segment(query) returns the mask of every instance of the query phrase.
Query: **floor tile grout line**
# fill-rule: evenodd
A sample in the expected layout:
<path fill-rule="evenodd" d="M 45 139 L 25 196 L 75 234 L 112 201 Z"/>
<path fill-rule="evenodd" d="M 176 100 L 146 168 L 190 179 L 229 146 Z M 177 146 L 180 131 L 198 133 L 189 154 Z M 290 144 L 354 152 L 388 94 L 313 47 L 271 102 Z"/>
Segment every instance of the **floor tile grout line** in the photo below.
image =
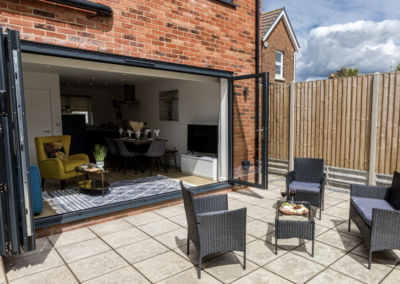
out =
<path fill-rule="evenodd" d="M 60 257 L 63 260 L 64 264 L 71 273 L 74 276 L 78 283 L 82 283 L 81 282 L 73 272 L 72 270 L 67 263 L 58 250 L 55 247 L 55 249 L 57 253 Z"/>
<path fill-rule="evenodd" d="M 20 277 L 10 280 L 8 280 L 7 274 L 6 277 L 7 281 L 12 281 L 12 282 L 16 280 L 21 279 L 34 275 L 47 271 L 48 271 L 55 268 L 61 267 L 66 264 L 63 259 L 64 264 L 56 266 L 43 270 L 39 271 L 40 272 L 36 272 Z"/>

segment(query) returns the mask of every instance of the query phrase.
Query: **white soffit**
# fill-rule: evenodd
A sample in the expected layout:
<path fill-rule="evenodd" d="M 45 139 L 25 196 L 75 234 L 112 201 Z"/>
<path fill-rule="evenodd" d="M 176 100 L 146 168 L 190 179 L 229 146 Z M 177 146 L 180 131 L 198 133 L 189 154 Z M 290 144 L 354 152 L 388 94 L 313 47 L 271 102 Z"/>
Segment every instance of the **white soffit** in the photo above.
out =
<path fill-rule="evenodd" d="M 106 63 L 89 61 L 66 58 L 49 56 L 26 53 L 22 53 L 22 59 L 23 63 L 30 63 L 39 64 L 45 66 L 53 66 L 73 68 L 78 69 L 92 71 L 100 71 L 112 73 L 130 74 L 144 77 L 149 76 L 161 79 L 172 79 L 204 82 L 213 83 L 220 83 L 220 78 L 216 77 L 206 76 L 184 73 L 152 69 Z M 32 70 L 27 70 L 28 72 L 32 72 Z M 53 71 L 48 73 L 54 73 Z"/>

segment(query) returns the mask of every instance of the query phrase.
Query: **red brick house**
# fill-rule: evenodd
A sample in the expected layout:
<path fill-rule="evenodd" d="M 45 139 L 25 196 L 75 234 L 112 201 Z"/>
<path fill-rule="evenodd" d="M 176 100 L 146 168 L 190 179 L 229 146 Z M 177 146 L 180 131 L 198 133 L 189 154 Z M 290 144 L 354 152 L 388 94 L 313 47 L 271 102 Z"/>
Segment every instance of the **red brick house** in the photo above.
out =
<path fill-rule="evenodd" d="M 27 251 L 34 248 L 35 233 L 46 235 L 95 223 L 178 202 L 181 195 L 178 187 L 173 191 L 157 190 L 151 195 L 144 195 L 116 202 L 96 204 L 82 200 L 84 194 L 77 195 L 73 192 L 79 185 L 79 173 L 73 165 L 76 157 L 62 161 L 40 154 L 43 147 L 34 138 L 60 143 L 61 137 L 70 136 L 65 155 L 86 154 L 91 162 L 96 162 L 91 154 L 94 144 L 106 144 L 105 138 L 118 139 L 128 134 L 129 121 L 141 121 L 148 130 L 158 129 L 167 148 L 176 150 L 176 163 L 167 168 L 160 167 L 160 174 L 167 176 L 175 171 L 174 179 L 183 180 L 196 186 L 195 193 L 232 189 L 233 184 L 250 185 L 265 189 L 267 185 L 267 163 L 261 167 L 263 161 L 267 161 L 268 122 L 266 96 L 269 76 L 261 73 L 260 49 L 261 35 L 260 15 L 261 1 L 229 0 L 100 0 L 99 3 L 77 0 L 7 0 L 0 2 L 0 24 L 4 39 L 0 47 L 0 91 L 1 120 L 0 125 L 0 191 L 6 188 L 15 194 L 1 195 L 12 207 L 13 217 L 0 219 L 0 236 L 3 232 L 2 221 L 21 220 L 22 224 L 6 223 L 15 235 L 7 236 L 14 245 L 7 247 L 0 243 L 0 255 L 8 249 L 12 254 L 19 251 L 19 238 Z M 120 156 L 126 160 L 109 172 L 110 183 L 102 181 L 100 188 L 111 187 L 114 182 L 134 181 L 152 175 L 151 170 L 135 171 L 135 165 L 125 156 Z M 44 183 L 38 184 L 30 179 L 30 167 L 38 166 Z M 201 132 L 201 143 L 189 143 L 190 136 Z M 55 162 L 46 168 L 54 177 L 45 177 L 41 165 Z M 125 143 L 130 151 L 142 153 L 141 147 Z M 191 134 L 191 126 L 207 126 Z M 75 200 L 71 202 L 64 196 L 69 192 Z M 142 132 L 136 140 L 144 139 L 149 141 Z M 126 174 L 116 170 L 128 167 Z M 95 185 L 98 177 L 89 176 Z M 47 197 L 43 200 L 41 186 Z M 6 153 L 16 153 L 15 159 Z M 16 196 L 22 197 L 17 204 Z M 14 233 L 23 228 L 20 234 Z"/>
<path fill-rule="evenodd" d="M 262 45 L 261 49 L 262 59 L 261 68 L 263 72 L 270 72 L 270 82 L 290 82 L 295 81 L 296 73 L 295 68 L 296 56 L 296 52 L 298 52 L 300 47 L 286 12 L 285 8 L 275 10 L 261 14 L 262 24 Z"/>

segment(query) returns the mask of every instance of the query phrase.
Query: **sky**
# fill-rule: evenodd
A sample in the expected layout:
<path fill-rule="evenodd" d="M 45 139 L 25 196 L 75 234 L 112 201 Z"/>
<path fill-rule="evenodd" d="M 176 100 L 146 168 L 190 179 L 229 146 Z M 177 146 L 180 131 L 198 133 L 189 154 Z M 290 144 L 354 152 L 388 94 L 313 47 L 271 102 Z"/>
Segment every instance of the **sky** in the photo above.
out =
<path fill-rule="evenodd" d="M 262 13 L 284 7 L 300 45 L 300 50 L 297 55 L 296 72 L 296 81 L 326 79 L 332 73 L 344 66 L 358 68 L 361 74 L 379 72 L 387 72 L 395 68 L 400 60 L 400 0 L 352 0 L 344 1 L 338 0 L 334 1 L 320 0 L 262 0 Z"/>

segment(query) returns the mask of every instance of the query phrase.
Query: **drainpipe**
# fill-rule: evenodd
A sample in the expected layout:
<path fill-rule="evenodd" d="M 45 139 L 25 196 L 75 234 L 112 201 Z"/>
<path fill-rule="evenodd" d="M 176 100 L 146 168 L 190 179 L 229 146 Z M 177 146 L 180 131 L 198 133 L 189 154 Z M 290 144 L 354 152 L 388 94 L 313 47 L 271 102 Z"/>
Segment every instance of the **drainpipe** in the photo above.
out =
<path fill-rule="evenodd" d="M 260 0 L 256 0 L 256 66 L 255 73 L 260 73 Z"/>

